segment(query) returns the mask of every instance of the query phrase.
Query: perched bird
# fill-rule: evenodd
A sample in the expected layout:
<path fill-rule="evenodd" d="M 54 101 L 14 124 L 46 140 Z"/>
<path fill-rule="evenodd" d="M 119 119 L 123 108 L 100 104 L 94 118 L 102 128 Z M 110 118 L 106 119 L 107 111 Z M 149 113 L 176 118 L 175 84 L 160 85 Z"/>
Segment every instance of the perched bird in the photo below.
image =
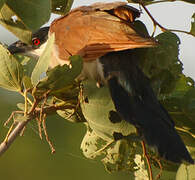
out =
<path fill-rule="evenodd" d="M 48 35 L 55 34 L 55 42 L 52 54 L 51 67 L 61 64 L 69 63 L 69 57 L 76 54 L 82 56 L 84 63 L 82 72 L 77 79 L 83 80 L 87 78 L 94 79 L 98 84 L 107 85 L 109 89 L 113 103 L 120 117 L 126 121 L 134 125 L 137 129 L 139 134 L 148 145 L 156 148 L 160 156 L 170 161 L 177 163 L 184 161 L 190 163 L 194 163 L 181 138 L 175 130 L 173 121 L 168 113 L 158 100 L 151 86 L 148 78 L 144 74 L 138 66 L 138 58 L 136 54 L 135 48 L 143 48 L 156 46 L 157 44 L 152 38 L 144 36 L 136 31 L 133 25 L 135 18 L 140 16 L 140 11 L 132 7 L 123 2 L 117 2 L 113 3 L 97 3 L 90 6 L 83 6 L 70 11 L 67 15 L 53 21 L 50 27 L 41 28 L 38 32 L 33 35 L 33 46 L 27 45 L 19 41 L 8 47 L 11 53 L 17 53 L 21 52 L 31 56 L 35 56 L 39 57 L 44 47 Z"/>

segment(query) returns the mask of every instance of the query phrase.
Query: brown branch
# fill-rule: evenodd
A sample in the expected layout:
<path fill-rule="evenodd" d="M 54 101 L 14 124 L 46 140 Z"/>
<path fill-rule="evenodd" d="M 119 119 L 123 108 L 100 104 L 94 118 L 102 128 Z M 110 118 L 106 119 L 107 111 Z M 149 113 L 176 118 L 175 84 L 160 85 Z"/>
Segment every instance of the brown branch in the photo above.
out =
<path fill-rule="evenodd" d="M 43 114 L 52 114 L 56 112 L 58 110 L 71 109 L 75 107 L 72 105 L 67 105 L 65 104 L 61 106 L 54 106 L 56 105 L 46 107 L 41 110 L 42 109 L 40 108 L 36 108 L 38 104 L 39 103 L 35 102 L 32 107 L 29 114 L 28 115 L 28 119 L 26 121 L 18 122 L 18 123 L 14 129 L 10 132 L 6 138 L 0 145 L 0 156 L 7 151 L 7 150 L 14 141 L 20 134 L 23 130 L 24 128 L 28 123 L 29 122 L 34 119 L 39 115 L 40 115 L 40 111 L 42 111 Z M 14 111 L 11 116 L 13 117 Z"/>
<path fill-rule="evenodd" d="M 149 180 L 153 180 L 153 177 L 152 170 L 148 155 L 146 149 L 144 141 L 141 141 L 142 148 L 143 150 L 143 154 L 147 162 L 149 175 Z"/>
<path fill-rule="evenodd" d="M 45 136 L 46 140 L 48 143 L 50 147 L 52 155 L 53 154 L 54 154 L 56 150 L 55 149 L 52 143 L 52 142 L 49 137 L 47 132 L 46 121 L 46 114 L 43 114 L 43 118 L 42 123 L 43 129 Z"/>
<path fill-rule="evenodd" d="M 0 145 L 0 157 L 5 151 L 6 153 L 6 151 L 9 147 L 14 141 L 18 135 L 20 135 L 21 132 L 28 122 L 29 121 L 22 121 L 24 122 L 19 122 L 14 129 L 9 135 L 6 140 L 7 141 L 3 141 Z"/>

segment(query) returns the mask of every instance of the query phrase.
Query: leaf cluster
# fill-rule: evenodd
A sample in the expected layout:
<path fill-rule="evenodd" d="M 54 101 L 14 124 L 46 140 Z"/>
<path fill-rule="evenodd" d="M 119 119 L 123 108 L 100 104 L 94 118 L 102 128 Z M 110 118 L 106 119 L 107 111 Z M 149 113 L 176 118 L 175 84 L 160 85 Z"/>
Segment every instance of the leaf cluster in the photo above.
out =
<path fill-rule="evenodd" d="M 43 25 L 49 21 L 52 12 L 53 13 L 62 14 L 66 14 L 70 9 L 72 5 L 73 1 L 74 0 L 27 0 L 13 0 L 15 1 L 9 0 L 0 0 L 0 24 L 10 31 L 15 35 L 21 40 L 26 43 L 31 43 L 31 40 L 32 32 L 34 32 L 38 29 Z"/>
<path fill-rule="evenodd" d="M 55 38 L 53 33 L 48 40 L 47 46 L 37 62 L 33 59 L 23 56 L 15 55 L 11 55 L 7 49 L 2 45 L 0 45 L 0 63 L 1 67 L 0 80 L 0 87 L 4 88 L 8 90 L 15 91 L 21 94 L 24 98 L 24 104 L 18 104 L 18 108 L 22 111 L 14 111 L 6 123 L 7 124 L 13 118 L 14 122 L 11 127 L 10 132 L 14 126 L 22 122 L 25 126 L 27 122 L 32 120 L 37 119 L 39 130 L 39 134 L 42 139 L 42 125 L 47 140 L 51 147 L 52 151 L 55 151 L 49 140 L 46 132 L 45 123 L 45 119 L 48 114 L 52 114 L 57 113 L 62 116 L 69 120 L 74 122 L 81 121 L 85 120 L 80 109 L 78 101 L 79 86 L 79 82 L 76 82 L 75 79 L 81 72 L 82 68 L 82 58 L 77 55 L 70 57 L 70 65 L 57 66 L 53 69 L 48 69 L 51 57 L 51 53 L 53 46 Z"/>

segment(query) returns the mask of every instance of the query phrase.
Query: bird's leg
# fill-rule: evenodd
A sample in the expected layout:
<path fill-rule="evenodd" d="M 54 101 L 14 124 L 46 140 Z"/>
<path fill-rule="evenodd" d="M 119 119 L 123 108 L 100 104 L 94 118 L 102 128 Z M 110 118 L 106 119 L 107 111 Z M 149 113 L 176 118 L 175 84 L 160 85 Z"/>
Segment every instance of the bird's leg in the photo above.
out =
<path fill-rule="evenodd" d="M 143 151 L 143 155 L 146 159 L 148 167 L 149 175 L 149 179 L 152 180 L 153 180 L 153 177 L 151 165 L 149 159 L 146 148 L 144 141 L 141 141 L 141 143 Z"/>

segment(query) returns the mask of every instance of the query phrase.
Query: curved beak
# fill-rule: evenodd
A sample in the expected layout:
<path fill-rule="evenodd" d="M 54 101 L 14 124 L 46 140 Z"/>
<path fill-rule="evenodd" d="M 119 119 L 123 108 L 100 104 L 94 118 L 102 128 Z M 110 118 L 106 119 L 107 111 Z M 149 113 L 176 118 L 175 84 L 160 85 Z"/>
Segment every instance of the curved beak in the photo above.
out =
<path fill-rule="evenodd" d="M 24 53 L 31 51 L 33 49 L 31 45 L 26 44 L 21 41 L 16 41 L 16 42 L 12 44 L 9 46 L 8 45 L 8 50 L 9 50 L 11 54 Z"/>

